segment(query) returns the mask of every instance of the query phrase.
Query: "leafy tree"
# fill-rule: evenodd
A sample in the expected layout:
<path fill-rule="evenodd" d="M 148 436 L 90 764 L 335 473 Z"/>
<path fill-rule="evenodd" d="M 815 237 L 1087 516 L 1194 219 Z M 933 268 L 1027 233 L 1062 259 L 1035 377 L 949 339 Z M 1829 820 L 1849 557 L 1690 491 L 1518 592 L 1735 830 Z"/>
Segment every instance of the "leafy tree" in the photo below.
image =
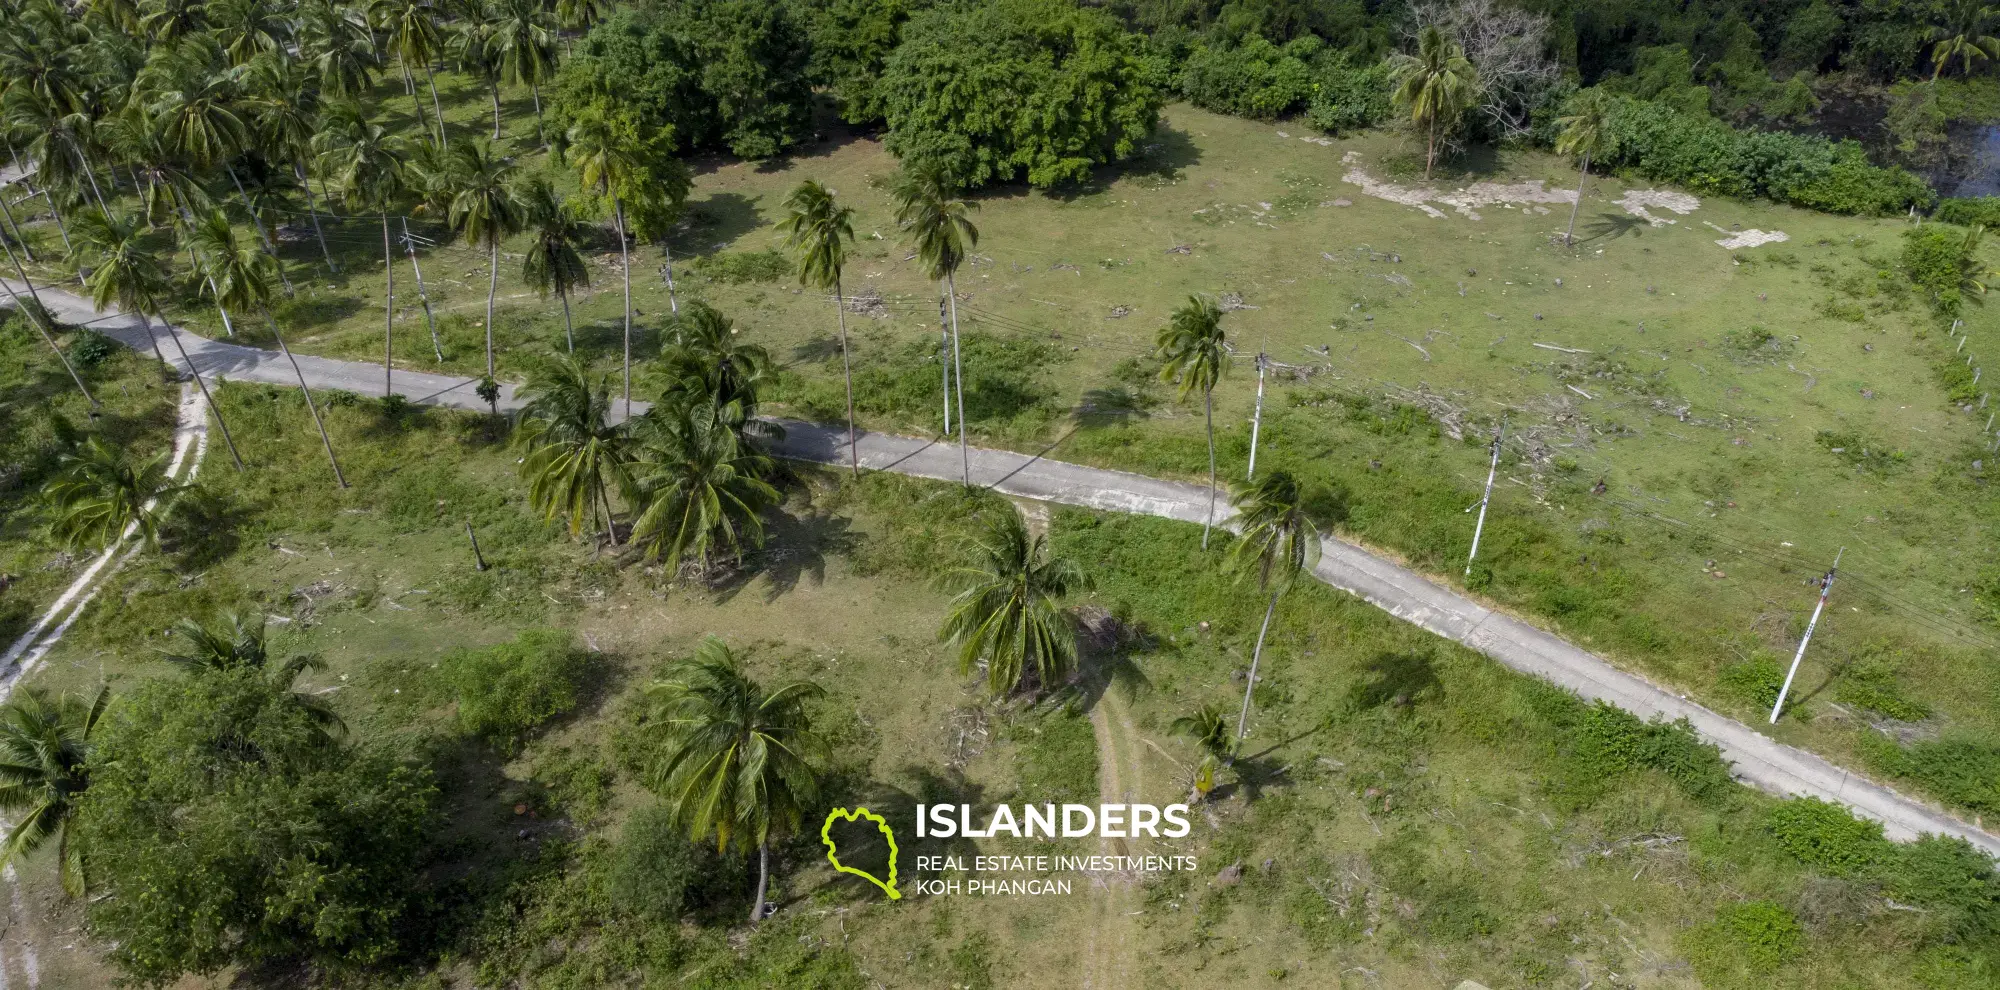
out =
<path fill-rule="evenodd" d="M 740 563 L 744 549 L 761 546 L 764 532 L 761 510 L 780 501 L 780 494 L 766 479 L 776 469 L 771 459 L 747 444 L 717 406 L 703 398 L 670 393 L 631 424 L 635 443 L 627 499 L 637 510 L 630 540 L 674 573 L 690 562 L 701 574 L 711 573 L 721 555 L 728 554 Z"/>
<path fill-rule="evenodd" d="M 1312 97 L 1315 81 L 1310 63 L 1325 45 L 1318 37 L 1307 35 L 1281 47 L 1255 33 L 1239 41 L 1197 46 L 1182 67 L 1179 84 L 1190 102 L 1223 113 L 1267 120 L 1288 114 L 1304 105 Z"/>
<path fill-rule="evenodd" d="M 859 125 L 882 123 L 887 113 L 878 84 L 889 57 L 901 41 L 902 29 L 915 5 L 907 0 L 826 0 L 803 4 L 811 48 L 811 74 L 816 84 L 825 87 L 839 103 L 842 120 Z"/>
<path fill-rule="evenodd" d="M 791 192 L 784 203 L 786 214 L 777 226 L 787 234 L 787 245 L 800 254 L 800 284 L 822 291 L 832 291 L 836 311 L 845 385 L 851 473 L 858 478 L 858 442 L 855 429 L 852 375 L 845 321 L 845 303 L 841 282 L 847 248 L 854 238 L 852 227 L 853 208 L 838 203 L 833 192 L 814 180 L 806 180 Z"/>
<path fill-rule="evenodd" d="M 0 809 L 18 817 L 0 848 L 0 863 L 11 865 L 52 839 L 56 842 L 60 880 L 66 894 L 81 899 L 88 889 L 84 843 L 72 833 L 79 799 L 90 783 L 90 738 L 110 698 L 109 685 L 103 685 L 88 702 L 80 698 L 52 699 L 43 687 L 27 687 L 0 708 Z"/>
<path fill-rule="evenodd" d="M 333 744 L 289 690 L 260 670 L 244 667 L 145 681 L 109 709 L 95 736 L 90 783 L 73 826 L 92 855 L 92 884 L 105 894 L 89 905 L 90 926 L 111 945 L 110 958 L 136 981 L 162 985 L 188 974 L 212 974 L 225 967 L 301 961 L 339 973 L 377 964 L 404 949 L 413 909 L 425 896 L 422 870 L 435 820 L 436 789 L 427 770 L 403 763 L 379 747 Z"/>
<path fill-rule="evenodd" d="M 76 242 L 69 261 L 74 267 L 91 269 L 86 281 L 95 309 L 100 313 L 115 303 L 124 312 L 139 316 L 157 357 L 165 364 L 152 330 L 150 313 L 156 310 L 169 282 L 165 264 L 143 243 L 145 232 L 130 215 L 88 211 L 78 219 Z M 214 415 L 238 470 L 244 467 L 222 413 L 180 342 L 179 333 L 169 328 L 169 336 L 202 393 L 210 413 Z"/>
<path fill-rule="evenodd" d="M 1299 576 L 1316 564 L 1321 548 L 1319 528 L 1315 517 L 1328 524 L 1344 516 L 1345 500 L 1304 488 L 1291 473 L 1279 469 L 1238 493 L 1235 498 L 1242 527 L 1242 536 L 1231 551 L 1227 566 L 1241 579 L 1254 576 L 1259 588 L 1272 594 L 1257 638 L 1234 742 L 1239 747 L 1246 734 L 1249 708 L 1266 635 L 1279 598 Z"/>
<path fill-rule="evenodd" d="M 61 459 L 62 471 L 43 491 L 56 514 L 50 530 L 59 541 L 72 546 L 110 548 L 129 530 L 140 536 L 145 546 L 157 546 L 160 527 L 171 514 L 175 497 L 187 488 L 170 482 L 165 470 L 166 453 L 139 461 L 122 449 L 107 444 L 99 437 L 90 437 L 78 451 L 65 454 Z"/>
<path fill-rule="evenodd" d="M 1198 389 L 1203 394 L 1211 476 L 1209 510 L 1205 520 L 1202 546 L 1206 548 L 1213 521 L 1217 487 L 1217 476 L 1212 413 L 1214 388 L 1227 369 L 1229 353 L 1221 320 L 1222 313 L 1216 301 L 1200 296 L 1190 296 L 1187 304 L 1175 310 L 1156 338 L 1156 356 L 1164 363 L 1159 373 L 1163 382 L 1179 382 L 1182 400 Z"/>
<path fill-rule="evenodd" d="M 297 680 L 303 673 L 323 671 L 326 665 L 317 654 L 295 654 L 273 668 L 267 642 L 267 629 L 264 617 L 259 613 L 221 612 L 210 625 L 185 616 L 171 628 L 186 645 L 159 650 L 162 659 L 195 676 L 248 671 L 262 674 L 290 707 L 302 714 L 329 741 L 343 739 L 348 732 L 344 722 L 323 696 L 292 689 Z"/>
<path fill-rule="evenodd" d="M 1323 131 L 1339 134 L 1375 126 L 1391 117 L 1387 66 L 1383 61 L 1359 62 L 1344 52 L 1320 61 L 1307 114 L 1309 124 Z"/>
<path fill-rule="evenodd" d="M 379 213 L 387 283 L 385 297 L 384 395 L 393 394 L 392 369 L 394 306 L 393 255 L 388 217 L 390 210 L 410 192 L 410 175 L 404 163 L 408 146 L 383 126 L 368 119 L 360 104 L 344 101 L 327 106 L 324 129 L 313 140 L 320 172 L 327 177 L 335 192 L 353 209 Z"/>
<path fill-rule="evenodd" d="M 1974 0 L 1953 0 L 1945 11 L 1946 21 L 1932 29 L 1932 37 L 1936 40 L 1931 53 L 1934 70 L 1932 78 L 1934 82 L 1953 58 L 1960 59 L 1966 74 L 1970 76 L 1974 61 L 2000 57 L 2000 39 L 1990 34 L 1997 13 L 1992 7 Z"/>
<path fill-rule="evenodd" d="M 1479 88 L 1475 72 L 1462 47 L 1442 33 L 1436 26 L 1427 26 L 1419 35 L 1416 54 L 1399 53 L 1390 60 L 1395 102 L 1408 114 L 1413 124 L 1426 135 L 1426 181 L 1430 178 L 1436 160 L 1440 137 L 1447 137 L 1462 115 L 1477 99 Z"/>
<path fill-rule="evenodd" d="M 523 190 L 522 203 L 525 225 L 532 238 L 523 259 L 522 279 L 545 300 L 552 292 L 560 298 L 563 310 L 567 351 L 574 354 L 574 340 L 570 293 L 590 285 L 589 267 L 580 250 L 587 242 L 586 228 L 545 177 L 536 176 Z"/>
<path fill-rule="evenodd" d="M 526 451 L 518 470 L 529 485 L 530 505 L 546 519 L 565 518 L 574 537 L 602 511 L 608 541 L 615 547 L 617 542 L 610 491 L 630 486 L 628 441 L 623 430 L 608 423 L 610 405 L 607 382 L 593 375 L 583 361 L 570 354 L 537 363 L 518 393 L 526 401 L 516 442 Z"/>
<path fill-rule="evenodd" d="M 282 353 L 293 368 L 333 471 L 337 487 L 347 487 L 328 433 L 303 373 L 284 339 L 270 307 L 272 295 L 271 272 L 274 266 L 269 257 L 248 246 L 239 244 L 233 227 L 220 211 L 211 211 L 191 227 L 189 234 L 192 255 L 218 308 L 226 314 L 231 307 L 239 311 L 255 308 L 263 314 Z"/>
<path fill-rule="evenodd" d="M 646 784 L 659 794 L 681 828 L 695 841 L 714 841 L 718 849 L 757 847 L 760 872 L 750 919 L 759 922 L 765 914 L 771 840 L 799 831 L 806 810 L 817 804 L 828 745 L 814 729 L 808 704 L 824 695 L 823 689 L 809 681 L 788 682 L 768 691 L 749 675 L 722 640 L 710 636 L 682 666 L 683 676 L 651 685 L 646 691 L 655 751 L 646 769 Z"/>
<path fill-rule="evenodd" d="M 988 691 L 998 695 L 1024 689 L 1044 689 L 1060 684 L 1074 670 L 1077 656 L 1074 623 L 1059 605 L 1061 598 L 1088 588 L 1088 579 L 1075 562 L 1049 554 L 1042 536 L 1030 534 L 1018 514 L 1011 511 L 990 518 L 983 533 L 967 550 L 973 561 L 946 574 L 940 583 L 956 592 L 938 638 L 958 645 L 961 674 L 968 674 L 984 664 Z"/>
<path fill-rule="evenodd" d="M 891 185 L 891 193 L 897 204 L 896 222 L 906 233 L 929 278 L 944 281 L 951 319 L 953 376 L 957 381 L 957 409 L 964 484 L 969 485 L 969 454 L 964 417 L 962 361 L 956 315 L 955 273 L 977 244 L 979 233 L 968 217 L 979 204 L 959 197 L 950 179 L 944 172 L 930 168 L 903 168 Z"/>
<path fill-rule="evenodd" d="M 1592 156 L 1609 148 L 1612 139 L 1609 127 L 1611 101 L 1607 93 L 1591 88 L 1579 94 L 1570 104 L 1571 113 L 1558 119 L 1557 124 L 1561 129 L 1554 149 L 1560 154 L 1579 156 L 1581 161 L 1579 184 L 1565 236 L 1565 244 L 1573 244 L 1574 224 L 1581 202 Z"/>
<path fill-rule="evenodd" d="M 971 189 L 1022 176 L 1037 189 L 1085 180 L 1093 166 L 1130 159 L 1155 127 L 1164 98 L 1134 36 L 1126 33 L 1109 13 L 1068 0 L 999 0 L 989 4 L 941 4 L 912 17 L 903 29 L 904 41 L 889 57 L 876 88 L 888 126 L 886 146 L 915 171 L 935 170 L 953 187 Z"/>
<path fill-rule="evenodd" d="M 444 189 L 449 193 L 449 222 L 466 238 L 484 245 L 489 254 L 489 289 L 487 297 L 485 329 L 486 375 L 494 374 L 493 331 L 500 244 L 504 238 L 520 231 L 525 223 L 514 161 L 496 153 L 487 141 L 464 141 L 449 149 Z"/>

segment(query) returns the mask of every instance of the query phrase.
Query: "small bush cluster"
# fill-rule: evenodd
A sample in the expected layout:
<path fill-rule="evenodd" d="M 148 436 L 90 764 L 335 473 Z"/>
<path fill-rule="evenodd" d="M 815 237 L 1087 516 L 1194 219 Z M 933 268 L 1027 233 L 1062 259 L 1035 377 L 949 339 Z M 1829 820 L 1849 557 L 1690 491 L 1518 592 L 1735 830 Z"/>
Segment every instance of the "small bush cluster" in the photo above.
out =
<path fill-rule="evenodd" d="M 1950 198 L 1940 201 L 1931 218 L 1941 222 L 1963 226 L 1983 225 L 1988 226 L 2000 225 L 2000 196 Z"/>
<path fill-rule="evenodd" d="M 698 258 L 689 266 L 690 271 L 712 281 L 728 284 L 776 282 L 789 276 L 794 272 L 793 261 L 784 253 L 773 248 L 759 251 L 722 252 Z"/>
<path fill-rule="evenodd" d="M 1808 797 L 1781 802 L 1766 817 L 1765 828 L 1789 856 L 1831 874 L 1877 885 L 1893 899 L 1917 907 L 1924 913 L 1923 937 L 1932 943 L 1953 944 L 1987 939 L 2000 932 L 2000 877 L 1992 860 L 1963 840 L 1928 836 L 1908 845 L 1886 841 L 1880 823 L 1857 819 L 1840 806 Z"/>
<path fill-rule="evenodd" d="M 453 692 L 458 705 L 457 717 L 460 730 L 508 749 L 516 749 L 535 728 L 577 707 L 589 657 L 576 647 L 569 633 L 533 629 L 522 632 L 513 642 L 480 649 L 460 649 L 448 655 L 440 664 L 440 676 Z"/>

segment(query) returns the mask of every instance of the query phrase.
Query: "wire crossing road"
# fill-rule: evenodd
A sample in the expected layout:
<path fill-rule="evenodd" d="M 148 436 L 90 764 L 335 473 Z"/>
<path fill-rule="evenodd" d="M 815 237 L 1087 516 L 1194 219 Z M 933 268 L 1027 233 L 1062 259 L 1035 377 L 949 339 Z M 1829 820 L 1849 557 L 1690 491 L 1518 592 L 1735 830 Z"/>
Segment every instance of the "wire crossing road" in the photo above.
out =
<path fill-rule="evenodd" d="M 1702 738 L 1718 746 L 1738 779 L 1773 794 L 1819 797 L 1882 823 L 1888 837 L 1906 842 L 1926 833 L 1960 837 L 2000 859 L 2000 838 L 1930 805 L 1856 775 L 1816 755 L 1769 739 L 1750 727 L 1676 695 L 1532 625 L 1492 609 L 1354 544 L 1327 538 L 1316 577 L 1421 628 L 1474 649 L 1511 668 L 1574 691 L 1585 699 L 1606 701 L 1643 718 L 1687 719 Z M 1001 450 L 973 449 L 970 459 L 972 482 L 1014 496 L 1110 511 L 1145 514 L 1200 524 L 1207 509 L 1207 488 Z M 865 432 L 859 440 L 860 462 L 867 468 L 949 481 L 960 479 L 961 464 L 955 443 Z M 201 374 L 282 385 L 297 384 L 281 354 L 180 333 L 180 338 Z M 43 302 L 69 323 L 87 323 L 134 348 L 151 350 L 137 319 L 122 315 L 97 316 L 85 300 L 61 289 L 38 287 Z M 783 421 L 787 436 L 774 453 L 790 459 L 838 465 L 847 463 L 843 426 Z M 487 408 L 473 392 L 474 380 L 396 370 L 397 390 L 416 402 L 472 410 Z M 380 395 L 380 365 L 298 355 L 299 363 L 312 386 Z M 502 387 L 501 410 L 519 408 L 512 387 Z"/>

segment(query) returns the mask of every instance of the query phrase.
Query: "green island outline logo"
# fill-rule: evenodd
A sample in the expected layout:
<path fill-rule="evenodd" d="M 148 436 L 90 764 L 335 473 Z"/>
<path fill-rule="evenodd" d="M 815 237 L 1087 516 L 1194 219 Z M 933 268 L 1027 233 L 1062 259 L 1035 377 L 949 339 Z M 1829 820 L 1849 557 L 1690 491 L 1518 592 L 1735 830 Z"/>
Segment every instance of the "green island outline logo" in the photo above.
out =
<path fill-rule="evenodd" d="M 836 871 L 864 878 L 882 889 L 891 900 L 899 900 L 902 896 L 896 887 L 898 850 L 893 831 L 886 819 L 862 806 L 852 810 L 842 807 L 836 807 L 830 811 L 823 824 L 820 835 L 827 850 L 827 858 Z M 853 822 L 864 818 L 875 823 L 887 840 L 889 851 L 889 877 L 886 883 L 870 873 L 842 864 L 837 853 L 837 847 L 829 832 L 837 819 Z"/>

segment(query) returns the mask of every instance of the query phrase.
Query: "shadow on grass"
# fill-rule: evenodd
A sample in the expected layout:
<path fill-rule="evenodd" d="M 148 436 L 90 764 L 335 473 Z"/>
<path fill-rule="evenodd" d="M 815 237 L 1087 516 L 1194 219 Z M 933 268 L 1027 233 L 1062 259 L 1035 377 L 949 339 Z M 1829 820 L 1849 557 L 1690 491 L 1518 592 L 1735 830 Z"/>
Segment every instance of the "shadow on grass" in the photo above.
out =
<path fill-rule="evenodd" d="M 851 529 L 851 520 L 842 516 L 806 512 L 796 515 L 775 508 L 766 515 L 767 539 L 765 548 L 745 555 L 744 564 L 713 590 L 721 601 L 733 600 L 760 576 L 768 582 L 763 602 L 770 603 L 787 594 L 808 578 L 816 585 L 825 582 L 827 556 L 849 554 L 860 545 L 860 538 Z"/>
<path fill-rule="evenodd" d="M 1436 672 L 1434 659 L 1430 654 L 1384 652 L 1379 653 L 1362 667 L 1363 677 L 1349 688 L 1348 701 L 1357 710 L 1368 710 L 1388 705 L 1403 707 L 1434 697 L 1442 692 L 1442 684 Z"/>
<path fill-rule="evenodd" d="M 1629 235 L 1636 238 L 1643 235 L 1651 224 L 1643 218 L 1623 213 L 1603 213 L 1582 226 L 1581 236 L 1576 239 L 1579 245 L 1602 241 L 1610 241 Z"/>
<path fill-rule="evenodd" d="M 668 238 L 677 262 L 683 257 L 690 259 L 708 255 L 723 248 L 745 234 L 767 225 L 752 198 L 734 192 L 723 192 L 689 205 L 682 225 Z"/>

